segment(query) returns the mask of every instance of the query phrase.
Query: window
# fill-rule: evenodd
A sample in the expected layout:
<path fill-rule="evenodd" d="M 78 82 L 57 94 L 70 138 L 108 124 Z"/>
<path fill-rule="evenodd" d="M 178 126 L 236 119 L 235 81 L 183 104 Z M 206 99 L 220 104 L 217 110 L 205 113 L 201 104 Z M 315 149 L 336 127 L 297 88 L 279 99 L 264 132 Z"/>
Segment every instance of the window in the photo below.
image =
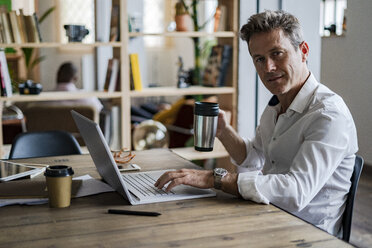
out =
<path fill-rule="evenodd" d="M 162 0 L 144 0 L 144 15 L 143 22 L 144 20 L 143 31 L 146 33 L 163 33 L 167 28 L 163 25 L 166 25 L 166 17 L 165 13 L 169 12 L 169 6 L 165 6 L 170 4 L 168 0 L 167 2 Z M 144 40 L 147 47 L 162 47 L 166 40 L 162 37 L 145 37 Z M 165 8 L 168 7 L 168 9 Z"/>
<path fill-rule="evenodd" d="M 94 0 L 59 0 L 59 14 L 60 28 L 61 26 L 60 32 L 61 42 L 67 43 L 68 39 L 66 36 L 66 30 L 62 27 L 66 24 L 86 25 L 84 26 L 89 30 L 89 34 L 84 38 L 84 42 L 91 43 L 95 42 L 95 21 L 94 4 Z"/>
<path fill-rule="evenodd" d="M 320 36 L 340 35 L 344 34 L 346 30 L 346 15 L 345 15 L 347 7 L 347 0 L 322 0 L 320 8 L 321 13 L 320 18 L 321 18 L 320 23 Z"/>

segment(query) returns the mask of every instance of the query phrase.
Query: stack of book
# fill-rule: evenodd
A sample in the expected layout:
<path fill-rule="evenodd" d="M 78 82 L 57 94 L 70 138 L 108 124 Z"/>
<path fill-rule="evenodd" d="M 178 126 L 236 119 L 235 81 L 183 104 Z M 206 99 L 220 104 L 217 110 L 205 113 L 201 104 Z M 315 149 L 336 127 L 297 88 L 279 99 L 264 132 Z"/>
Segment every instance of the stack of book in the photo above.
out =
<path fill-rule="evenodd" d="M 12 96 L 12 88 L 10 76 L 9 72 L 6 58 L 5 53 L 3 50 L 0 50 L 0 80 L 1 96 L 8 96 L 8 97 Z"/>
<path fill-rule="evenodd" d="M 120 73 L 119 66 L 119 60 L 115 58 L 112 58 L 108 60 L 108 65 L 106 74 L 106 78 L 104 86 L 104 91 L 109 92 L 114 92 L 115 90 L 119 90 L 118 88 L 120 85 L 120 76 L 119 71 Z"/>
<path fill-rule="evenodd" d="M 32 42 L 35 43 L 39 43 L 42 41 L 40 31 L 38 19 L 37 15 L 35 13 L 32 15 L 24 15 L 22 9 L 19 9 L 18 13 L 14 10 L 8 11 L 7 12 L 5 8 L 1 7 L 0 10 L 0 43 L 10 44 L 13 43 L 18 43 L 16 44 Z"/>

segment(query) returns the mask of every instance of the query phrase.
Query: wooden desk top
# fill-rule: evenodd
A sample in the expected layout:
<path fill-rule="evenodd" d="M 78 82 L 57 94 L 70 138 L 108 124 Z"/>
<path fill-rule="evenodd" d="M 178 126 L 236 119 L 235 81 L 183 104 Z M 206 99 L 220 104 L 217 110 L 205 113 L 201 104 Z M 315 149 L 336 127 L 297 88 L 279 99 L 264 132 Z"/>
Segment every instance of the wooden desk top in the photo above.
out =
<path fill-rule="evenodd" d="M 32 206 L 9 206 L 0 208 L 0 247 L 175 247 L 314 247 L 350 247 L 348 244 L 309 224 L 271 205 L 263 205 L 233 197 L 222 192 L 218 192 L 217 197 L 132 206 L 118 194 L 113 192 L 86 197 L 72 199 L 70 208 L 56 209 L 49 208 L 47 204 Z M 138 164 L 145 170 L 190 167 L 195 166 L 168 150 L 151 150 L 142 152 L 138 152 L 134 162 Z M 87 174 L 100 178 L 89 155 L 76 155 L 22 160 L 17 161 L 23 161 L 53 164 L 70 164 L 75 171 L 75 176 Z M 161 216 L 155 217 L 120 215 L 107 214 L 108 208 L 161 212 Z"/>

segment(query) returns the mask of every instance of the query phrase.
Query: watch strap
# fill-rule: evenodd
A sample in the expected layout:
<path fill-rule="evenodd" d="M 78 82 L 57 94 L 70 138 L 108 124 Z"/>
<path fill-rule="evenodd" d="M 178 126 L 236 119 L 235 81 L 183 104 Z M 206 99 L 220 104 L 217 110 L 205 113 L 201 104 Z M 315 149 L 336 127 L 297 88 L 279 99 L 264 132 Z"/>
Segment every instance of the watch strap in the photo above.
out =
<path fill-rule="evenodd" d="M 222 187 L 222 178 L 226 176 L 228 172 L 227 171 L 226 169 L 221 168 L 217 168 L 215 169 L 214 170 L 214 188 L 220 190 Z"/>

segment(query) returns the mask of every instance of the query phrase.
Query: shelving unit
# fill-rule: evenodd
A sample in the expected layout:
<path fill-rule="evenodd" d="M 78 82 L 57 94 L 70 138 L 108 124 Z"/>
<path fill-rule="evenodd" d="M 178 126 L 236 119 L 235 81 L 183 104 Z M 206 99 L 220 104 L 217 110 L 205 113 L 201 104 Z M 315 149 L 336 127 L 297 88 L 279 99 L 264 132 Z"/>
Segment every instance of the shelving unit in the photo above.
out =
<path fill-rule="evenodd" d="M 134 32 L 129 33 L 129 37 L 133 37 L 152 36 L 173 37 L 207 37 L 212 36 L 210 37 L 225 38 L 231 38 L 235 37 L 235 33 L 230 31 L 223 31 L 211 33 L 207 32 L 174 32 L 154 33 L 146 33 L 138 32 L 134 33 Z"/>
<path fill-rule="evenodd" d="M 122 44 L 121 42 L 105 42 L 85 43 L 68 43 L 48 42 L 43 42 L 41 43 L 26 43 L 16 44 L 18 43 L 10 44 L 6 44 L 0 43 L 0 47 L 3 48 L 10 47 L 17 48 L 21 48 L 25 47 L 30 48 L 61 48 L 65 47 L 72 48 L 93 47 L 106 46 L 117 47 L 121 48 Z"/>
<path fill-rule="evenodd" d="M 11 44 L 0 44 L 0 47 L 6 47 L 21 48 L 25 47 L 40 48 L 67 48 L 72 49 L 93 48 L 103 46 L 109 46 L 121 51 L 115 55 L 120 59 L 121 80 L 121 92 L 68 92 L 43 92 L 39 95 L 18 95 L 16 94 L 11 97 L 0 97 L 0 116 L 1 118 L 3 104 L 7 102 L 18 102 L 60 100 L 68 100 L 95 97 L 103 99 L 115 99 L 120 103 L 121 123 L 121 135 L 120 139 L 122 147 L 131 147 L 131 128 L 130 113 L 131 99 L 142 97 L 165 96 L 202 95 L 212 94 L 218 95 L 221 108 L 231 111 L 233 126 L 236 126 L 237 94 L 238 42 L 238 0 L 220 0 L 219 2 L 226 5 L 228 11 L 227 15 L 230 29 L 227 31 L 211 33 L 203 32 L 175 32 L 153 33 L 129 33 L 127 21 L 128 20 L 127 3 L 133 0 L 120 0 L 120 31 L 121 41 L 117 42 L 73 43 L 62 43 L 54 42 Z M 154 36 L 175 38 L 212 37 L 216 38 L 219 44 L 227 44 L 231 45 L 233 49 L 230 72 L 228 76 L 228 82 L 226 87 L 217 87 L 213 88 L 209 87 L 195 86 L 181 89 L 174 87 L 165 87 L 145 88 L 141 91 L 136 91 L 130 90 L 129 63 L 128 44 L 133 37 L 144 37 L 146 36 Z M 178 148 L 174 150 L 182 154 L 187 154 L 187 158 L 191 159 L 195 158 L 199 159 L 215 157 L 222 157 L 227 155 L 226 151 L 218 149 L 215 153 L 203 153 L 195 152 L 189 148 Z M 2 151 L 2 140 L 3 136 L 2 129 L 0 125 L 0 154 Z"/>

